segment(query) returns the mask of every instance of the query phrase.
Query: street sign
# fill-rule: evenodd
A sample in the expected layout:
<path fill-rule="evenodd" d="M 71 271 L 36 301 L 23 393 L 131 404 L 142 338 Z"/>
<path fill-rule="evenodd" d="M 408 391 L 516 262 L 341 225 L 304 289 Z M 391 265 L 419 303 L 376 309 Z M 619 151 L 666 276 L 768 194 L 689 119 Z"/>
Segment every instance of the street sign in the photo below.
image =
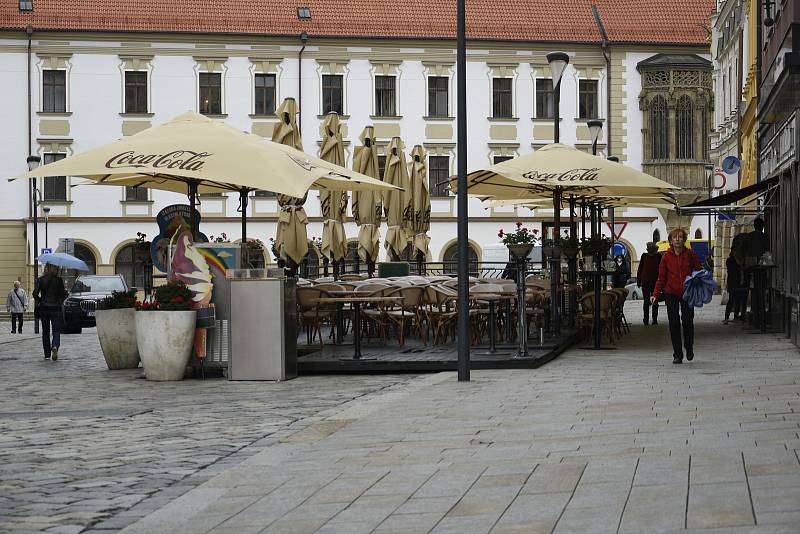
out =
<path fill-rule="evenodd" d="M 52 248 L 43 248 L 42 247 L 41 252 L 42 255 L 47 254 L 52 254 L 53 252 Z"/>
<path fill-rule="evenodd" d="M 66 253 L 74 256 L 74 238 L 59 238 L 59 245 L 57 251 Z"/>
<path fill-rule="evenodd" d="M 628 224 L 628 221 L 615 221 L 613 228 L 611 222 L 606 222 L 608 227 L 612 232 L 612 242 L 620 238 Z"/>

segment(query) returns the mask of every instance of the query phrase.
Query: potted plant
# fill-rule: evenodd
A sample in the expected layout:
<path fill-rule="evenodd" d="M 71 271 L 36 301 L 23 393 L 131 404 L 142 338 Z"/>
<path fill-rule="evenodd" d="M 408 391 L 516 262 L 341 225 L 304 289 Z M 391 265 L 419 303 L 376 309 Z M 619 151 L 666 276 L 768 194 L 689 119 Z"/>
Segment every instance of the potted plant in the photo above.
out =
<path fill-rule="evenodd" d="M 516 221 L 516 230 L 507 234 L 503 229 L 499 229 L 498 236 L 502 239 L 502 243 L 506 245 L 512 256 L 518 259 L 526 258 L 538 241 L 538 230 L 528 230 L 521 221 Z"/>
<path fill-rule="evenodd" d="M 155 288 L 153 301 L 137 303 L 136 323 L 137 343 L 146 379 L 160 381 L 182 380 L 190 358 L 196 325 L 196 311 L 190 309 L 192 294 L 190 289 L 181 281 L 171 281 L 165 285 Z"/>
<path fill-rule="evenodd" d="M 562 241 L 562 250 L 565 256 L 569 258 L 575 258 L 580 250 L 580 243 L 577 237 L 569 234 L 569 231 L 565 231 L 565 234 L 561 241 Z"/>
<path fill-rule="evenodd" d="M 594 237 L 584 238 L 581 242 L 580 248 L 585 260 L 585 265 L 594 265 L 595 263 L 594 258 L 602 258 L 606 257 L 612 246 L 610 238 L 603 236 L 598 236 Z"/>
<path fill-rule="evenodd" d="M 109 296 L 99 301 L 97 305 L 96 318 L 96 324 L 100 345 L 108 368 L 112 370 L 138 368 L 140 358 L 137 345 L 135 312 L 136 296 L 136 288 L 126 291 L 115 291 Z"/>
<path fill-rule="evenodd" d="M 563 241 L 560 236 L 556 236 L 552 238 L 547 238 L 543 240 L 543 254 L 548 257 L 560 257 L 562 252 L 563 245 Z"/>

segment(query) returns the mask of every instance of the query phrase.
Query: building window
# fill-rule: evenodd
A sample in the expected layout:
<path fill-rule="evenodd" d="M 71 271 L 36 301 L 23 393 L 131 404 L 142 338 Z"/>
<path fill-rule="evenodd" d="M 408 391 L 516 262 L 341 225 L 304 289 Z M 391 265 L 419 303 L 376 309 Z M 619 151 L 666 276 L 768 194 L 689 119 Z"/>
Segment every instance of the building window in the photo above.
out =
<path fill-rule="evenodd" d="M 697 228 L 694 234 L 694 239 L 699 240 L 703 239 L 702 232 L 700 228 Z"/>
<path fill-rule="evenodd" d="M 213 73 L 201 72 L 199 75 L 199 105 L 200 113 L 205 114 L 222 114 L 221 97 L 221 85 L 222 77 L 221 73 Z"/>
<path fill-rule="evenodd" d="M 493 118 L 510 118 L 513 116 L 512 103 L 512 78 L 493 78 Z"/>
<path fill-rule="evenodd" d="M 554 119 L 553 91 L 553 81 L 549 78 L 538 78 L 536 81 L 536 118 L 547 119 Z"/>
<path fill-rule="evenodd" d="M 657 243 L 661 241 L 661 235 L 659 230 L 657 229 L 656 228 L 653 232 L 652 239 L 654 243 Z"/>
<path fill-rule="evenodd" d="M 652 101 L 650 107 L 650 123 L 651 145 L 651 159 L 669 159 L 669 145 L 667 104 L 665 98 L 661 96 L 656 96 Z"/>
<path fill-rule="evenodd" d="M 396 76 L 376 76 L 375 79 L 375 116 L 396 116 Z"/>
<path fill-rule="evenodd" d="M 33 4 L 32 0 L 19 0 L 19 11 L 24 12 L 28 12 L 33 11 Z"/>
<path fill-rule="evenodd" d="M 277 196 L 275 192 L 269 191 L 261 190 L 257 190 L 253 192 L 255 197 L 274 198 Z"/>
<path fill-rule="evenodd" d="M 495 165 L 502 162 L 510 160 L 514 158 L 514 156 L 500 155 L 496 155 L 498 156 L 493 156 L 493 164 Z"/>
<path fill-rule="evenodd" d="M 449 196 L 449 156 L 429 156 L 428 161 L 429 189 L 431 197 L 445 197 Z"/>
<path fill-rule="evenodd" d="M 125 186 L 125 201 L 148 201 L 148 190 L 144 187 L 135 187 Z"/>
<path fill-rule="evenodd" d="M 378 169 L 379 179 L 382 180 L 384 179 L 387 157 L 386 155 L 379 155 L 378 158 Z"/>
<path fill-rule="evenodd" d="M 115 273 L 122 275 L 128 287 L 144 288 L 146 284 L 145 279 L 145 268 L 149 263 L 150 252 L 148 248 L 140 247 L 131 244 L 122 248 L 118 253 L 115 259 Z"/>
<path fill-rule="evenodd" d="M 148 109 L 147 100 L 148 102 L 147 87 L 147 72 L 131 71 L 125 71 L 125 113 L 147 113 Z"/>
<path fill-rule="evenodd" d="M 325 114 L 332 112 L 343 115 L 343 75 L 322 75 L 322 113 Z"/>
<path fill-rule="evenodd" d="M 255 102 L 254 111 L 256 115 L 274 115 L 276 107 L 276 78 L 275 74 L 255 74 L 254 85 Z"/>
<path fill-rule="evenodd" d="M 67 201 L 67 183 L 66 176 L 49 176 L 44 178 L 43 191 L 43 200 L 48 201 Z M 59 153 L 44 153 L 43 164 L 49 164 L 64 159 L 67 154 Z"/>
<path fill-rule="evenodd" d="M 458 243 L 454 243 L 448 247 L 443 255 L 443 274 L 456 274 L 458 271 Z M 477 277 L 478 275 L 478 256 L 470 243 L 468 251 L 468 255 L 469 275 Z"/>
<path fill-rule="evenodd" d="M 598 117 L 598 80 L 579 80 L 579 118 L 593 119 Z"/>
<path fill-rule="evenodd" d="M 72 255 L 81 260 L 84 261 L 89 269 L 88 274 L 96 274 L 96 257 L 90 248 L 85 245 L 79 243 L 75 243 Z M 76 280 L 78 272 L 71 269 L 65 269 L 62 275 L 66 288 L 71 288 Z"/>
<path fill-rule="evenodd" d="M 431 76 L 428 79 L 428 101 L 429 105 L 428 114 L 431 117 L 448 117 L 448 87 L 449 81 L 448 77 Z"/>
<path fill-rule="evenodd" d="M 679 159 L 692 159 L 694 156 L 694 145 L 693 138 L 694 134 L 693 123 L 693 115 L 694 113 L 692 99 L 687 95 L 683 95 L 678 99 L 676 111 L 676 157 Z"/>
<path fill-rule="evenodd" d="M 44 70 L 43 75 L 43 112 L 61 113 L 66 112 L 66 71 L 62 70 Z"/>

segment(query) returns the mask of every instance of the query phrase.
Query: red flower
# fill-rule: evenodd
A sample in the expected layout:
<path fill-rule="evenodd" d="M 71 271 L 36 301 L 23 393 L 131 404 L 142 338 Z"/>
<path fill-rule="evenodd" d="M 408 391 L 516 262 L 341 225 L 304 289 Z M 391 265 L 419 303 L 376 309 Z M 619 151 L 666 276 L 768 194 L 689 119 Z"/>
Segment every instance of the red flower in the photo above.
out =
<path fill-rule="evenodd" d="M 516 224 L 516 225 L 519 229 L 521 227 L 523 223 L 521 221 L 517 221 Z"/>
<path fill-rule="evenodd" d="M 498 234 L 499 235 L 497 236 L 502 238 L 504 235 L 504 231 L 501 229 Z"/>

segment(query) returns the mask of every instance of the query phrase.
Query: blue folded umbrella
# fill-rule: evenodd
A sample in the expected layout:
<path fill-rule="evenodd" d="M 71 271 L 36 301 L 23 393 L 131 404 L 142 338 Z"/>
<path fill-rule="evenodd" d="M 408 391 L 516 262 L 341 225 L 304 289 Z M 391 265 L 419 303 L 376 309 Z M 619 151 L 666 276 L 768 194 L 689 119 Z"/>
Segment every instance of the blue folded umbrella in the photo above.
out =
<path fill-rule="evenodd" d="M 705 270 L 695 271 L 691 275 L 687 276 L 684 282 L 684 289 L 683 298 L 691 307 L 701 307 L 711 301 L 718 288 L 718 284 L 713 279 L 711 273 Z"/>
<path fill-rule="evenodd" d="M 49 264 L 64 268 L 75 269 L 81 271 L 90 271 L 90 269 L 85 262 L 69 254 L 56 252 L 56 253 L 41 254 L 37 259 L 40 264 Z"/>

